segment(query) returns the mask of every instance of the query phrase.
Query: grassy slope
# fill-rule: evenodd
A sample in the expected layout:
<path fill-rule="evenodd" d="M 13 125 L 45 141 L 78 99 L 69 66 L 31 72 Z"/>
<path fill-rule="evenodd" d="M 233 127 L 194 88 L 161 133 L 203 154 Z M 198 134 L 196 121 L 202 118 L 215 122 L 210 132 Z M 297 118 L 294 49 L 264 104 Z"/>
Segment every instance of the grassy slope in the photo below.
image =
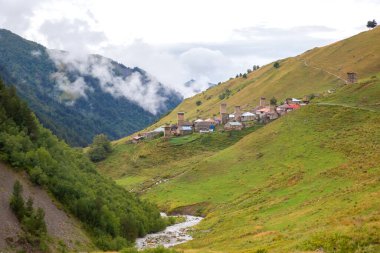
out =
<path fill-rule="evenodd" d="M 344 242 L 341 236 L 334 236 L 335 231 L 345 235 L 349 242 L 375 240 L 378 244 L 365 252 L 377 252 L 380 239 L 379 201 L 380 191 L 379 177 L 380 169 L 380 133 L 379 124 L 380 80 L 372 76 L 380 70 L 379 51 L 380 28 L 323 48 L 311 50 L 300 56 L 284 60 L 279 72 L 268 65 L 250 75 L 248 79 L 234 79 L 187 100 L 172 113 L 160 121 L 157 125 L 175 118 L 175 111 L 185 111 L 192 117 L 197 115 L 196 109 L 201 110 L 200 115 L 207 117 L 217 112 L 220 101 L 217 96 L 227 87 L 235 92 L 245 86 L 248 92 L 239 92 L 228 99 L 227 103 L 251 104 L 261 95 L 282 97 L 295 96 L 324 91 L 342 83 L 338 78 L 309 66 L 319 66 L 340 76 L 351 70 L 358 72 L 360 77 L 369 77 L 361 83 L 338 88 L 336 93 L 320 99 L 316 103 L 284 117 L 246 136 L 235 144 L 223 145 L 211 152 L 196 145 L 197 141 L 190 141 L 198 136 L 172 140 L 184 142 L 180 148 L 173 148 L 173 143 L 160 143 L 169 148 L 159 148 L 154 142 L 128 146 L 123 144 L 125 140 L 116 143 L 117 153 L 100 165 L 101 171 L 119 179 L 124 172 L 124 178 L 118 182 L 128 188 L 142 191 L 143 196 L 159 204 L 163 209 L 172 210 L 182 206 L 191 206 L 185 211 L 200 212 L 207 215 L 206 219 L 199 225 L 194 235 L 196 239 L 180 247 L 190 252 L 254 252 L 262 247 L 274 252 L 290 252 L 301 249 L 307 249 L 304 242 L 309 241 L 309 249 L 316 249 L 322 246 L 329 252 L 326 242 Z M 157 184 L 152 184 L 152 188 L 140 183 L 165 178 L 166 174 L 170 180 Z M 206 96 L 213 96 L 198 107 L 194 103 Z M 323 233 L 324 238 L 319 245 L 314 234 Z M 131 167 L 131 160 L 138 163 L 136 167 Z M 214 147 L 212 140 L 208 146 Z M 304 58 L 309 67 L 304 65 Z M 341 252 L 351 252 L 347 249 Z"/>
<path fill-rule="evenodd" d="M 112 177 L 118 184 L 123 186 L 132 191 L 139 192 L 155 184 L 174 177 L 191 169 L 201 160 L 205 158 L 213 155 L 219 151 L 235 143 L 244 136 L 260 128 L 260 124 L 240 132 L 228 133 L 217 133 L 210 135 L 195 134 L 187 136 L 172 139 L 168 141 L 160 139 L 133 144 L 120 143 L 114 146 L 114 150 L 111 154 L 109 158 L 102 162 L 98 163 L 98 170 L 102 173 Z"/>
<path fill-rule="evenodd" d="M 273 68 L 273 63 L 264 66 L 260 69 L 249 74 L 247 79 L 241 78 L 235 78 L 209 89 L 206 91 L 185 100 L 168 115 L 147 129 L 153 129 L 168 122 L 176 122 L 176 113 L 180 111 L 186 112 L 187 119 L 194 119 L 200 117 L 206 118 L 219 113 L 219 106 L 221 102 L 227 102 L 229 112 L 233 112 L 233 105 L 241 105 L 243 109 L 248 107 L 250 108 L 258 104 L 258 99 L 263 96 L 269 99 L 273 96 L 281 100 L 290 97 L 299 97 L 313 93 L 323 93 L 330 89 L 341 86 L 344 82 L 335 76 L 327 73 L 326 71 L 346 79 L 346 72 L 350 71 L 354 71 L 358 73 L 359 78 L 366 77 L 378 72 L 380 68 L 380 27 L 369 31 L 363 32 L 350 38 L 334 43 L 330 45 L 310 50 L 298 56 L 285 59 L 280 61 L 281 67 L 278 69 Z M 232 95 L 228 98 L 221 101 L 218 96 L 223 93 L 226 89 L 232 90 Z M 201 106 L 196 106 L 196 101 L 202 101 Z M 322 70 L 315 68 L 322 68 Z"/>
<path fill-rule="evenodd" d="M 303 244 L 318 232 L 322 232 L 328 239 L 335 231 L 354 238 L 371 238 L 370 234 L 375 233 L 374 240 L 380 241 L 379 197 L 380 193 L 380 141 L 380 116 L 371 110 L 332 105 L 314 104 L 288 115 L 247 136 L 234 145 L 208 158 L 202 160 L 191 170 L 148 191 L 144 196 L 162 206 L 174 208 L 180 205 L 192 205 L 205 201 L 209 202 L 206 219 L 201 224 L 195 234 L 197 239 L 181 247 L 187 248 L 228 252 L 253 252 L 261 248 L 267 248 L 272 252 L 286 252 L 304 248 Z M 348 90 L 356 90 L 365 85 L 368 91 L 380 93 L 380 81 L 365 84 L 358 84 L 345 88 L 326 100 L 332 103 L 342 103 L 342 97 L 346 97 Z M 367 100 L 372 104 L 380 101 L 380 96 Z M 378 244 L 374 251 L 363 252 L 375 252 L 380 249 Z M 360 102 L 360 108 L 366 108 L 364 104 Z"/>
<path fill-rule="evenodd" d="M 171 210 L 181 206 L 194 206 L 189 211 L 206 213 L 207 217 L 198 227 L 195 233 L 195 240 L 180 247 L 196 252 L 214 251 L 227 252 L 254 252 L 261 248 L 266 248 L 273 252 L 288 252 L 305 248 L 304 243 L 313 239 L 316 234 L 323 233 L 325 238 L 335 238 L 335 231 L 364 242 L 368 237 L 379 241 L 380 216 L 380 165 L 380 120 L 378 104 L 380 100 L 380 78 L 369 78 L 361 83 L 340 88 L 336 93 L 318 100 L 313 104 L 286 116 L 248 135 L 230 147 L 226 148 L 229 144 L 222 137 L 221 151 L 215 151 L 200 156 L 199 138 L 206 138 L 196 135 L 174 139 L 169 142 L 156 141 L 159 145 L 154 142 L 120 146 L 137 150 L 142 161 L 136 160 L 140 167 L 134 170 L 136 177 L 129 173 L 129 165 L 125 166 L 127 177 L 123 178 L 125 186 L 142 176 L 146 181 L 166 174 L 170 175 L 169 180 L 153 187 L 144 193 L 145 197 L 157 203 L 164 209 Z M 117 153 L 114 158 L 103 163 L 103 170 L 116 158 L 130 164 L 129 154 L 125 153 L 122 159 Z M 214 140 L 208 140 L 209 151 L 218 146 Z M 150 153 L 142 154 L 148 150 L 148 145 L 152 145 Z M 159 165 L 151 162 L 159 163 L 161 156 L 165 157 Z M 182 144 L 180 148 L 174 148 L 176 144 Z M 185 160 L 178 160 L 178 156 L 183 156 Z M 147 160 L 147 166 L 142 163 Z M 195 153 L 188 153 L 190 149 Z"/>
<path fill-rule="evenodd" d="M 347 236 L 353 241 L 373 238 L 379 242 L 380 226 L 379 214 L 380 202 L 380 165 L 380 131 L 379 127 L 380 78 L 371 77 L 358 84 L 342 87 L 334 94 L 318 100 L 313 104 L 280 119 L 247 135 L 231 146 L 238 138 L 231 142 L 225 142 L 228 136 L 211 135 L 212 140 L 207 140 L 207 149 L 200 144 L 205 136 L 196 135 L 174 139 L 168 142 L 158 140 L 137 145 L 116 145 L 119 154 L 101 164 L 102 171 L 109 170 L 120 173 L 126 172 L 126 176 L 118 182 L 129 188 L 139 190 L 148 186 L 140 183 L 154 179 L 154 183 L 165 177 L 170 179 L 143 192 L 143 196 L 159 204 L 163 209 L 172 210 L 182 206 L 191 206 L 186 211 L 207 214 L 206 218 L 197 229 L 194 240 L 180 247 L 195 252 L 219 251 L 224 252 L 254 252 L 259 249 L 266 248 L 273 252 L 290 252 L 305 248 L 305 242 L 318 240 L 313 237 L 322 232 L 324 238 L 335 238 L 335 231 Z M 134 156 L 137 167 L 130 169 L 131 158 L 127 156 Z M 132 149 L 136 153 L 129 153 L 122 149 Z M 363 252 L 377 252 L 378 246 L 372 251 L 368 250 Z M 312 249 L 318 248 L 312 243 Z"/>

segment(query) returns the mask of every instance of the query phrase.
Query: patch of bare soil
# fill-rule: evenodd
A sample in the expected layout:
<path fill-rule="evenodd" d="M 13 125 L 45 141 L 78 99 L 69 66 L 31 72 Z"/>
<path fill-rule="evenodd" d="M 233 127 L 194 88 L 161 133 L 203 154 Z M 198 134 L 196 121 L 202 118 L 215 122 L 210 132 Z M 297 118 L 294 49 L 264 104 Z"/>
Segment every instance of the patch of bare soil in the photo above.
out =
<path fill-rule="evenodd" d="M 31 196 L 34 202 L 34 207 L 40 207 L 44 209 L 45 213 L 45 219 L 47 227 L 48 235 L 54 239 L 54 241 L 60 240 L 66 245 L 69 250 L 82 250 L 87 248 L 91 245 L 91 241 L 87 236 L 80 228 L 79 223 L 69 216 L 61 209 L 60 209 L 58 204 L 54 203 L 52 199 L 42 187 L 33 186 L 28 179 L 26 173 L 17 173 L 2 163 L 0 163 L 0 252 L 9 250 L 9 246 L 15 243 L 18 238 L 18 234 L 21 230 L 19 222 L 9 207 L 9 202 L 13 189 L 14 182 L 18 179 L 23 186 L 23 194 L 25 199 Z"/>

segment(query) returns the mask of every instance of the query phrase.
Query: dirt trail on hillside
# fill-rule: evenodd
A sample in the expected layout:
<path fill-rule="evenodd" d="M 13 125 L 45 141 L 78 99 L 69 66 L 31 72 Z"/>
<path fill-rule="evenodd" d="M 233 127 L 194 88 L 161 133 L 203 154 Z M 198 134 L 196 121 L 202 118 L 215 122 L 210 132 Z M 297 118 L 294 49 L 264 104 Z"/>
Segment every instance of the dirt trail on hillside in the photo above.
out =
<path fill-rule="evenodd" d="M 17 240 L 17 233 L 20 232 L 20 226 L 18 221 L 12 212 L 9 206 L 9 200 L 13 190 L 13 185 L 17 178 L 22 183 L 23 187 L 23 192 L 24 198 L 32 197 L 34 202 L 34 207 L 40 207 L 44 209 L 45 213 L 45 219 L 49 236 L 61 240 L 72 250 L 85 247 L 78 247 L 78 245 L 83 245 L 83 246 L 91 244 L 89 238 L 80 229 L 76 221 L 69 217 L 64 211 L 60 210 L 45 191 L 39 187 L 33 186 L 29 181 L 25 173 L 16 173 L 0 162 L 0 252 L 8 246 L 6 240 L 13 239 L 13 241 Z"/>
<path fill-rule="evenodd" d="M 303 62 L 304 66 L 318 70 L 324 71 L 324 72 L 337 78 L 341 80 L 346 84 L 347 84 L 347 80 L 329 71 L 319 67 L 313 66 L 312 66 L 304 59 L 299 59 Z"/>

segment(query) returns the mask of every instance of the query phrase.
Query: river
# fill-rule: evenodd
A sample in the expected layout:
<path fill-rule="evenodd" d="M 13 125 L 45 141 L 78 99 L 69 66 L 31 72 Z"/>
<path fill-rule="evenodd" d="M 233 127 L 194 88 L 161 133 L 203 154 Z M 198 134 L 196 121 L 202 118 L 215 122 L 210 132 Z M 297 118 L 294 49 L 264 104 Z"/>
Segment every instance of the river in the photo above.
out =
<path fill-rule="evenodd" d="M 198 224 L 203 218 L 201 217 L 187 215 L 183 215 L 187 220 L 183 222 L 169 226 L 163 231 L 157 233 L 149 234 L 142 238 L 138 238 L 136 241 L 136 247 L 139 249 L 152 248 L 160 246 L 160 245 L 166 247 L 170 247 L 189 241 L 193 239 L 189 234 L 190 228 Z M 161 213 L 162 216 L 166 216 L 167 214 Z"/>

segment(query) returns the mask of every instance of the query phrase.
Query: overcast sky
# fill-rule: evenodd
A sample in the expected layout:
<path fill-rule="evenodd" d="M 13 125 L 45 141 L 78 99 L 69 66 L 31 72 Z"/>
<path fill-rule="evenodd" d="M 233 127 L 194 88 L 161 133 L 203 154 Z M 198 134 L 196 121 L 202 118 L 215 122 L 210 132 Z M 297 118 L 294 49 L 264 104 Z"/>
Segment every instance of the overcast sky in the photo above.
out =
<path fill-rule="evenodd" d="M 192 95 L 189 91 L 183 88 L 183 83 L 191 79 L 196 79 L 201 90 L 209 82 L 215 83 L 225 80 L 257 64 L 262 65 L 277 59 L 296 55 L 316 46 L 321 46 L 348 37 L 366 29 L 366 22 L 371 19 L 380 19 L 380 0 L 273 0 L 269 1 L 241 0 L 181 0 L 75 0 L 0 0 L 0 26 L 27 38 L 38 42 L 49 48 L 67 50 L 79 55 L 85 53 L 97 53 L 111 58 L 131 67 L 138 66 L 149 72 L 164 84 L 174 88 L 186 96 Z"/>

